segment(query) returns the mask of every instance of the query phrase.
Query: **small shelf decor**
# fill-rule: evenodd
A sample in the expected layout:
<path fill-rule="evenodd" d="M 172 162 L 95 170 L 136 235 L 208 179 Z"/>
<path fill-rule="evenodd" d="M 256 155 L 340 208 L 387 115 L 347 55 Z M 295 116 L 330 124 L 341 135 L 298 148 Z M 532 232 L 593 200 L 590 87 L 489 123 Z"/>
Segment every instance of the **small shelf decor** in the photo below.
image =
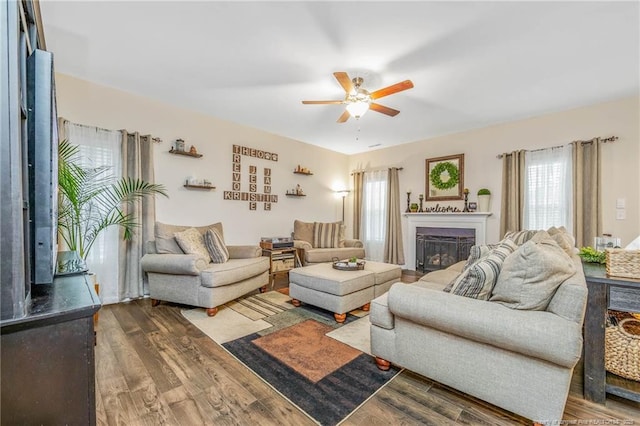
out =
<path fill-rule="evenodd" d="M 201 158 L 203 155 L 196 152 L 193 153 L 188 151 L 180 151 L 173 148 L 172 147 L 169 151 L 169 153 L 174 154 L 188 156 L 196 158 Z"/>
<path fill-rule="evenodd" d="M 292 172 L 295 174 L 312 175 L 314 174 L 307 168 L 303 167 L 302 168 L 299 164 L 296 169 Z"/>

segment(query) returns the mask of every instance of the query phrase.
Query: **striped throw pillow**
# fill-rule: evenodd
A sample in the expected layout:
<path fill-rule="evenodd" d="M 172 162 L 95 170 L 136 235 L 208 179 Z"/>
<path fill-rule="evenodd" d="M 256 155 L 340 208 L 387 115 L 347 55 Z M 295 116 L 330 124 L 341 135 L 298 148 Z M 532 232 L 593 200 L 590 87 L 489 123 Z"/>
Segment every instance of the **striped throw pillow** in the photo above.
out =
<path fill-rule="evenodd" d="M 339 247 L 339 243 L 341 222 L 329 223 L 324 223 L 314 222 L 313 235 L 313 248 L 335 248 Z"/>
<path fill-rule="evenodd" d="M 204 239 L 205 245 L 213 263 L 224 263 L 228 261 L 229 257 L 229 253 L 227 248 L 219 231 L 215 228 L 211 228 L 204 234 Z"/>
<path fill-rule="evenodd" d="M 503 263 L 506 257 L 515 251 L 518 247 L 511 239 L 505 239 L 485 257 L 479 260 L 461 273 L 445 290 L 457 295 L 484 300 L 488 300 L 496 283 Z"/>
<path fill-rule="evenodd" d="M 470 248 L 469 256 L 463 268 L 463 271 L 467 269 L 479 260 L 484 258 L 488 256 L 493 249 L 497 248 L 500 244 L 490 244 L 488 245 L 475 245 Z"/>
<path fill-rule="evenodd" d="M 524 230 L 518 231 L 507 232 L 504 237 L 512 240 L 519 246 L 525 243 L 531 239 L 538 231 L 536 230 Z"/>

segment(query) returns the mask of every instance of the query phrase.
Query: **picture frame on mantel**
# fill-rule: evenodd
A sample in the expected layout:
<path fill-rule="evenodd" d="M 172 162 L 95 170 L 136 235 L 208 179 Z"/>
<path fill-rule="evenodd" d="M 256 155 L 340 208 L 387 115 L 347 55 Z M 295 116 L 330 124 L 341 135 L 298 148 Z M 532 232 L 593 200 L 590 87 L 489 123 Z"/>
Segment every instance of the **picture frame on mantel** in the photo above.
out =
<path fill-rule="evenodd" d="M 464 176 L 464 154 L 453 155 L 426 159 L 426 166 L 425 170 L 426 180 L 426 201 L 463 200 Z"/>

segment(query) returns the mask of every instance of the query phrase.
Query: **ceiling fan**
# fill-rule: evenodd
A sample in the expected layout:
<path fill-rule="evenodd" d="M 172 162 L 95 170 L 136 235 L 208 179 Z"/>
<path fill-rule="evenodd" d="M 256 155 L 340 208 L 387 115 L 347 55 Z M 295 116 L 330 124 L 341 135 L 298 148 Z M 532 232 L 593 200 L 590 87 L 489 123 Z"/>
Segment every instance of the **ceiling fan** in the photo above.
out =
<path fill-rule="evenodd" d="M 351 115 L 358 120 L 368 109 L 393 117 L 401 111 L 384 106 L 373 101 L 380 98 L 415 87 L 409 79 L 372 92 L 362 88 L 363 78 L 357 77 L 350 79 L 346 72 L 334 72 L 333 74 L 346 93 L 344 100 L 310 101 L 302 101 L 303 104 L 347 104 L 346 109 L 336 122 L 341 123 L 345 123 Z"/>

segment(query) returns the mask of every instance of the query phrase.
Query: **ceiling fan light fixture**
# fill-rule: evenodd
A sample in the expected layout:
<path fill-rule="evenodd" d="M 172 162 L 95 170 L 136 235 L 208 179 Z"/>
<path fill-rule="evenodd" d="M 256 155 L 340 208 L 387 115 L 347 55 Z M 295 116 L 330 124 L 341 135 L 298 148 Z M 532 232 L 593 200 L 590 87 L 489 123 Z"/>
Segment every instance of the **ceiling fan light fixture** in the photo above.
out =
<path fill-rule="evenodd" d="M 369 107 L 369 102 L 363 101 L 358 101 L 350 103 L 346 106 L 346 109 L 352 117 L 358 119 L 362 116 L 368 111 Z"/>

